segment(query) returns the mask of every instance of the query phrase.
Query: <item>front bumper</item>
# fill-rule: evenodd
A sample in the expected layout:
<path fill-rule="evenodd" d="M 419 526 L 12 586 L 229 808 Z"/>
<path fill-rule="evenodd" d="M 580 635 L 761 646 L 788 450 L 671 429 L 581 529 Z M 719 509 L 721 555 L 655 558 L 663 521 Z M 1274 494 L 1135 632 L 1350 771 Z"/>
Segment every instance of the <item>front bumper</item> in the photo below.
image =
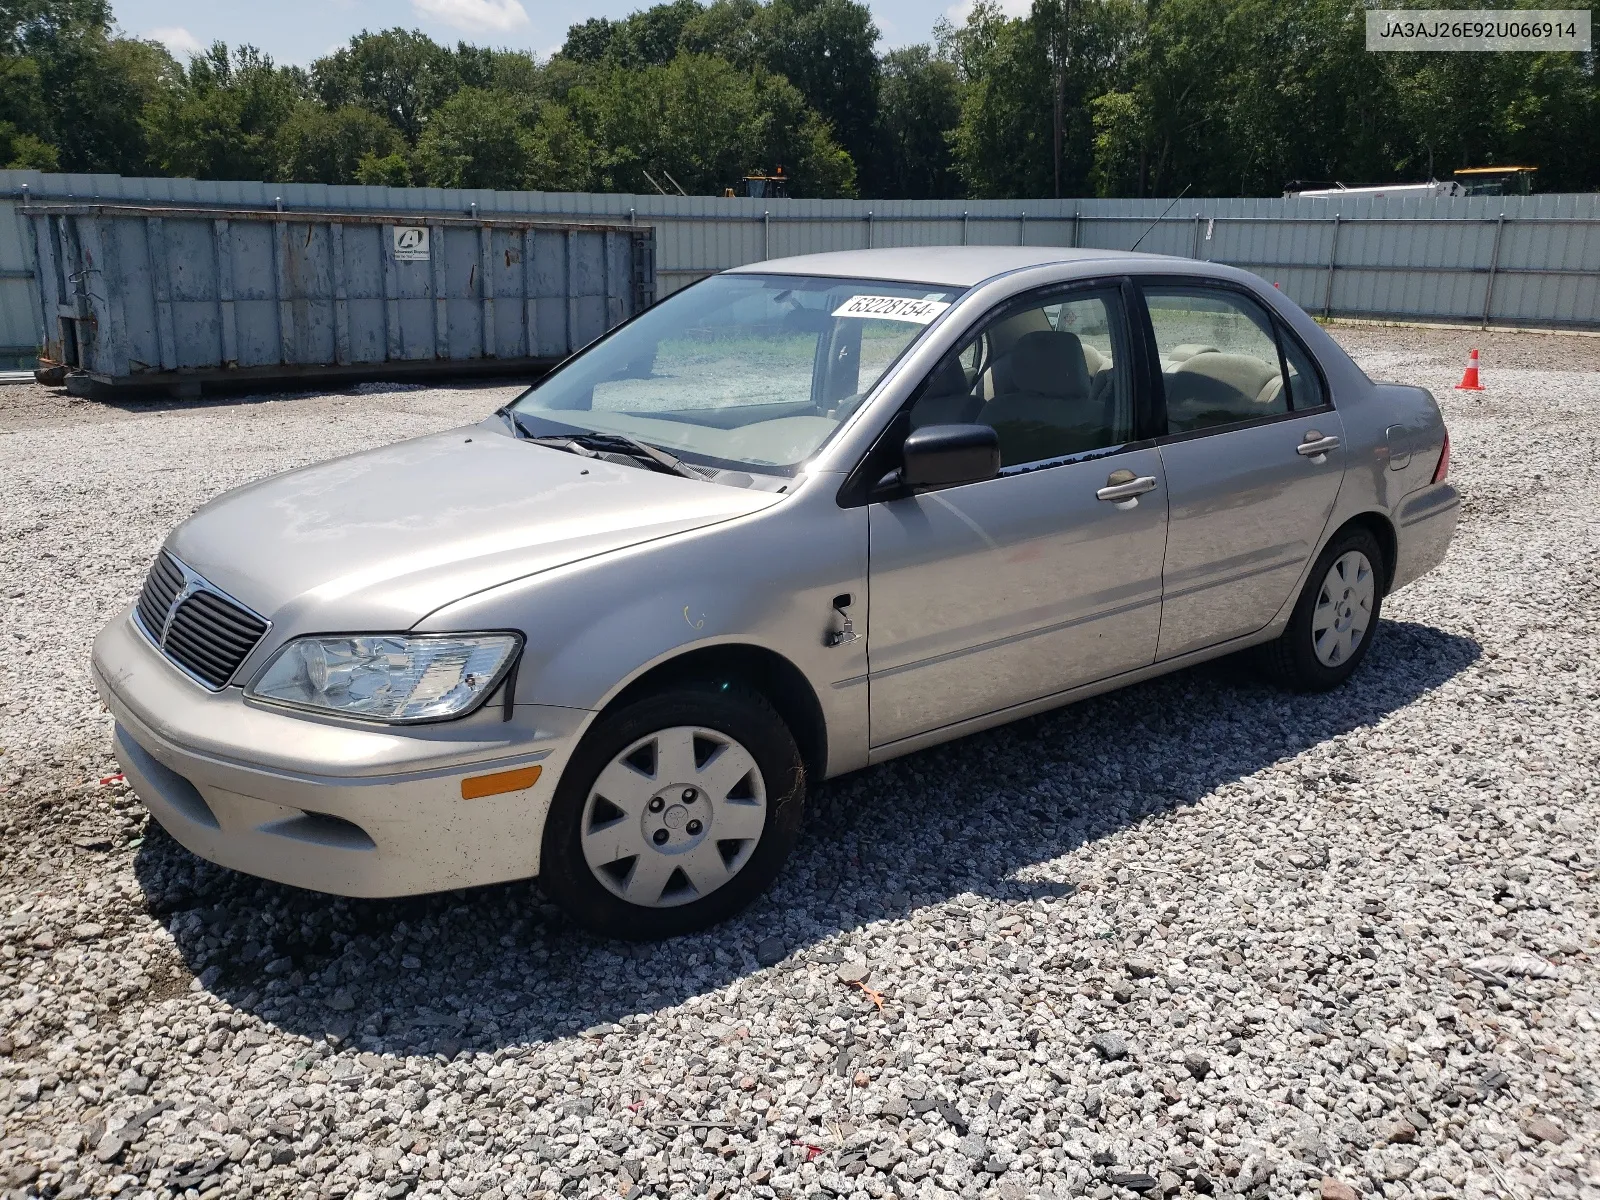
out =
<path fill-rule="evenodd" d="M 459 721 L 397 729 L 294 714 L 247 702 L 238 687 L 211 694 L 188 680 L 142 637 L 125 611 L 95 639 L 92 675 L 115 720 L 114 751 L 133 789 L 164 828 L 191 852 L 223 866 L 291 885 L 347 896 L 390 897 L 487 884 L 537 875 L 544 817 L 565 762 L 592 714 L 578 709 L 518 704 L 507 722 L 498 703 Z M 461 779 L 536 764 L 542 775 L 529 789 L 463 801 Z"/>

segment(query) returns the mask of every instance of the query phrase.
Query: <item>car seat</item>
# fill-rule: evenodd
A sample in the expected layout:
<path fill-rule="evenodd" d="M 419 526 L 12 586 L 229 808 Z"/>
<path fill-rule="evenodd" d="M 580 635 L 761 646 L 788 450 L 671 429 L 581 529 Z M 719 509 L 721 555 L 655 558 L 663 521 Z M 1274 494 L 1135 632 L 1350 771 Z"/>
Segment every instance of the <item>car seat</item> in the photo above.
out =
<path fill-rule="evenodd" d="M 1248 354 L 1201 351 L 1164 373 L 1170 429 L 1181 431 L 1237 421 L 1284 411 L 1281 373 L 1276 365 Z"/>
<path fill-rule="evenodd" d="M 973 394 L 972 383 L 957 357 L 950 355 L 943 359 L 929 376 L 922 394 L 913 405 L 910 416 L 913 429 L 942 424 L 964 424 L 974 422 L 983 403 L 981 398 Z"/>
<path fill-rule="evenodd" d="M 1009 356 L 1004 376 L 1011 389 L 983 405 L 978 420 L 995 428 L 1000 435 L 1003 465 L 1035 461 L 1107 446 L 1112 440 L 1104 402 L 1095 397 L 1082 341 L 1072 332 L 1050 330 L 1024 334 Z"/>

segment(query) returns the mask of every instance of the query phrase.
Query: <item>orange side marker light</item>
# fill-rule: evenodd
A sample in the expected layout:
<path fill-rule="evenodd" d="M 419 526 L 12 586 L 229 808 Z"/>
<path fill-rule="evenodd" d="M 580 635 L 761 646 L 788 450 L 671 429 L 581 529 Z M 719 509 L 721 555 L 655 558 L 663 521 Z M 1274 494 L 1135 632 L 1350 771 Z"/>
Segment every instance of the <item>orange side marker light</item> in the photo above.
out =
<path fill-rule="evenodd" d="M 541 765 L 532 766 L 463 779 L 460 785 L 462 800 L 470 800 L 527 789 L 535 784 L 542 772 Z"/>

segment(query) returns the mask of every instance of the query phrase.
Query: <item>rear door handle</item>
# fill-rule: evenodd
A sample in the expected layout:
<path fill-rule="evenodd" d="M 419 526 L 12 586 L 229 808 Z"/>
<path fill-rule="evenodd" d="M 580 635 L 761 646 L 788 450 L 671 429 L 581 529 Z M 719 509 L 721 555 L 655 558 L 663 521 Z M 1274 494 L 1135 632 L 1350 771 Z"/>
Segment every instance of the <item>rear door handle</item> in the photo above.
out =
<path fill-rule="evenodd" d="M 1105 487 L 1100 488 L 1096 494 L 1098 500 L 1108 502 L 1126 501 L 1153 490 L 1157 487 L 1157 479 L 1151 476 L 1133 476 L 1131 471 L 1121 470 L 1111 474 Z"/>
<path fill-rule="evenodd" d="M 1315 457 L 1325 455 L 1330 451 L 1338 448 L 1341 440 L 1336 436 L 1330 435 L 1324 436 L 1314 430 L 1308 432 L 1302 442 L 1297 448 L 1297 453 L 1306 457 Z"/>

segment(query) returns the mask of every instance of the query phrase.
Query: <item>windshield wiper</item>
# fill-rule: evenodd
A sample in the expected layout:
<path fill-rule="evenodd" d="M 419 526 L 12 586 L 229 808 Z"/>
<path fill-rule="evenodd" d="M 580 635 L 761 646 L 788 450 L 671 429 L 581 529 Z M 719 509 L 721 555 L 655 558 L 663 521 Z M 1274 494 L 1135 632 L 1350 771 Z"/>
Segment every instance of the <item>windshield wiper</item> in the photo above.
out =
<path fill-rule="evenodd" d="M 706 474 L 666 451 L 628 435 L 617 433 L 585 433 L 574 436 L 580 444 L 611 445 L 622 445 L 634 454 L 642 456 L 666 471 L 694 480 L 703 481 L 707 478 Z"/>
<path fill-rule="evenodd" d="M 513 412 L 512 419 L 523 439 L 540 445 L 577 452 L 590 457 L 600 457 L 603 451 L 619 452 L 654 469 L 699 481 L 706 481 L 707 475 L 667 452 L 628 435 L 617 433 L 587 432 L 551 435 L 533 435 L 525 428 Z"/>

